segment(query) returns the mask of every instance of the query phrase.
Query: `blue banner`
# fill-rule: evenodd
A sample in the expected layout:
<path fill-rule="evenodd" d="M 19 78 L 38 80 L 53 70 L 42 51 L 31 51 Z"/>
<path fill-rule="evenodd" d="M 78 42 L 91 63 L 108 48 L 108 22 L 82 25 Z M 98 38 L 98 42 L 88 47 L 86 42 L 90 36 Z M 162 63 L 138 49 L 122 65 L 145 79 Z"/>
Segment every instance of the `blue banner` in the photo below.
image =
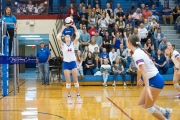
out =
<path fill-rule="evenodd" d="M 34 64 L 32 63 L 36 64 L 37 62 L 36 61 L 36 57 L 34 56 L 0 56 L 0 64 Z"/>

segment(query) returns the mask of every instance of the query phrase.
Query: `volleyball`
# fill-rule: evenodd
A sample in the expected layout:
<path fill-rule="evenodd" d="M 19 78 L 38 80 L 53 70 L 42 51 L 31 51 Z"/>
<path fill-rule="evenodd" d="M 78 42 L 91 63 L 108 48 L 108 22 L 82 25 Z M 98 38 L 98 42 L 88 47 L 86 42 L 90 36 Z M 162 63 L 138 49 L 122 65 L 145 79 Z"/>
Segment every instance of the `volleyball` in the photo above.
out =
<path fill-rule="evenodd" d="M 65 24 L 68 25 L 72 25 L 74 22 L 72 18 L 71 17 L 67 17 L 65 20 Z"/>

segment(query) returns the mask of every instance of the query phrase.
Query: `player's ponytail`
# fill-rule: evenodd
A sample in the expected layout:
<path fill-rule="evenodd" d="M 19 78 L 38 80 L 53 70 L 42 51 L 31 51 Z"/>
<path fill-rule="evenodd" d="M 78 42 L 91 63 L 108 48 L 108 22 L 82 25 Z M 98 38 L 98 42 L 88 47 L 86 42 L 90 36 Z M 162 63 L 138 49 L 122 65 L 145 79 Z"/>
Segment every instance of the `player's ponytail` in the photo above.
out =
<path fill-rule="evenodd" d="M 142 48 L 141 43 L 138 36 L 136 35 L 131 35 L 130 37 L 129 35 L 128 42 L 131 42 L 133 46 L 139 48 L 143 51 L 153 60 L 153 59 L 149 53 L 145 50 Z"/>

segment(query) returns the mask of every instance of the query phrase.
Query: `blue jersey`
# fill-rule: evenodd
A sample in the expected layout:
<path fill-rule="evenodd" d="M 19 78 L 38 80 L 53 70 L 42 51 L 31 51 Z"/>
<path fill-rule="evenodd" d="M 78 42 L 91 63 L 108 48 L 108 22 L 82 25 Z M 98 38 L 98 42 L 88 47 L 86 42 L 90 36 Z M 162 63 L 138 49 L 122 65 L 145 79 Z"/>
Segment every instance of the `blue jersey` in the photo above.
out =
<path fill-rule="evenodd" d="M 13 24 L 17 23 L 17 20 L 15 16 L 13 15 L 11 16 L 2 16 L 2 21 L 6 22 L 7 23 L 15 23 Z M 12 25 L 7 25 L 7 28 L 14 28 L 14 26 Z"/>
<path fill-rule="evenodd" d="M 65 28 L 62 34 L 64 35 L 68 35 L 72 36 L 74 33 L 74 32 L 73 28 L 69 27 L 70 28 Z"/>

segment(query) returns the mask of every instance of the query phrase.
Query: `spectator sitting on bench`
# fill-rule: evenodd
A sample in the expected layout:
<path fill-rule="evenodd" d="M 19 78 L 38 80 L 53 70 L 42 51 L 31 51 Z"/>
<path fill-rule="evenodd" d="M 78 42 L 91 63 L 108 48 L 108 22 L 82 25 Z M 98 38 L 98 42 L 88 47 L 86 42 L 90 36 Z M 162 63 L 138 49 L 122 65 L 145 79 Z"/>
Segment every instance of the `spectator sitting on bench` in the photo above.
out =
<path fill-rule="evenodd" d="M 104 59 L 104 64 L 102 64 L 100 70 L 102 74 L 103 78 L 103 82 L 104 80 L 103 85 L 104 86 L 106 87 L 108 85 L 106 83 L 108 79 L 109 74 L 111 71 L 111 66 L 107 63 L 109 63 L 109 60 L 108 59 Z"/>
<path fill-rule="evenodd" d="M 84 70 L 84 75 L 86 75 L 86 71 L 89 70 L 90 70 L 91 74 L 91 75 L 95 75 L 94 74 L 93 70 L 95 66 L 95 62 L 91 52 L 88 52 L 87 57 L 85 63 L 84 69 L 83 72 Z"/>
<path fill-rule="evenodd" d="M 154 63 L 156 66 L 158 70 L 161 74 L 166 74 L 168 69 L 169 65 L 166 60 L 166 58 L 160 49 L 157 49 L 156 55 L 154 57 Z"/>
<path fill-rule="evenodd" d="M 116 86 L 116 79 L 117 75 L 121 75 L 124 85 L 125 87 L 126 85 L 125 78 L 125 74 L 123 64 L 121 63 L 119 58 L 115 58 L 117 59 L 113 62 L 115 62 L 112 66 L 113 77 L 113 81 L 114 81 L 112 85 L 112 86 Z"/>
<path fill-rule="evenodd" d="M 109 59 L 109 54 L 107 53 L 106 48 L 103 48 L 101 55 L 100 53 L 101 64 L 101 66 L 104 59 Z"/>
<path fill-rule="evenodd" d="M 172 11 L 171 8 L 168 7 L 167 3 L 165 3 L 164 6 L 163 11 L 162 9 L 163 15 L 162 16 L 163 22 L 165 26 L 167 25 L 166 20 L 166 19 L 170 19 L 170 25 L 172 25 L 173 21 Z"/>

